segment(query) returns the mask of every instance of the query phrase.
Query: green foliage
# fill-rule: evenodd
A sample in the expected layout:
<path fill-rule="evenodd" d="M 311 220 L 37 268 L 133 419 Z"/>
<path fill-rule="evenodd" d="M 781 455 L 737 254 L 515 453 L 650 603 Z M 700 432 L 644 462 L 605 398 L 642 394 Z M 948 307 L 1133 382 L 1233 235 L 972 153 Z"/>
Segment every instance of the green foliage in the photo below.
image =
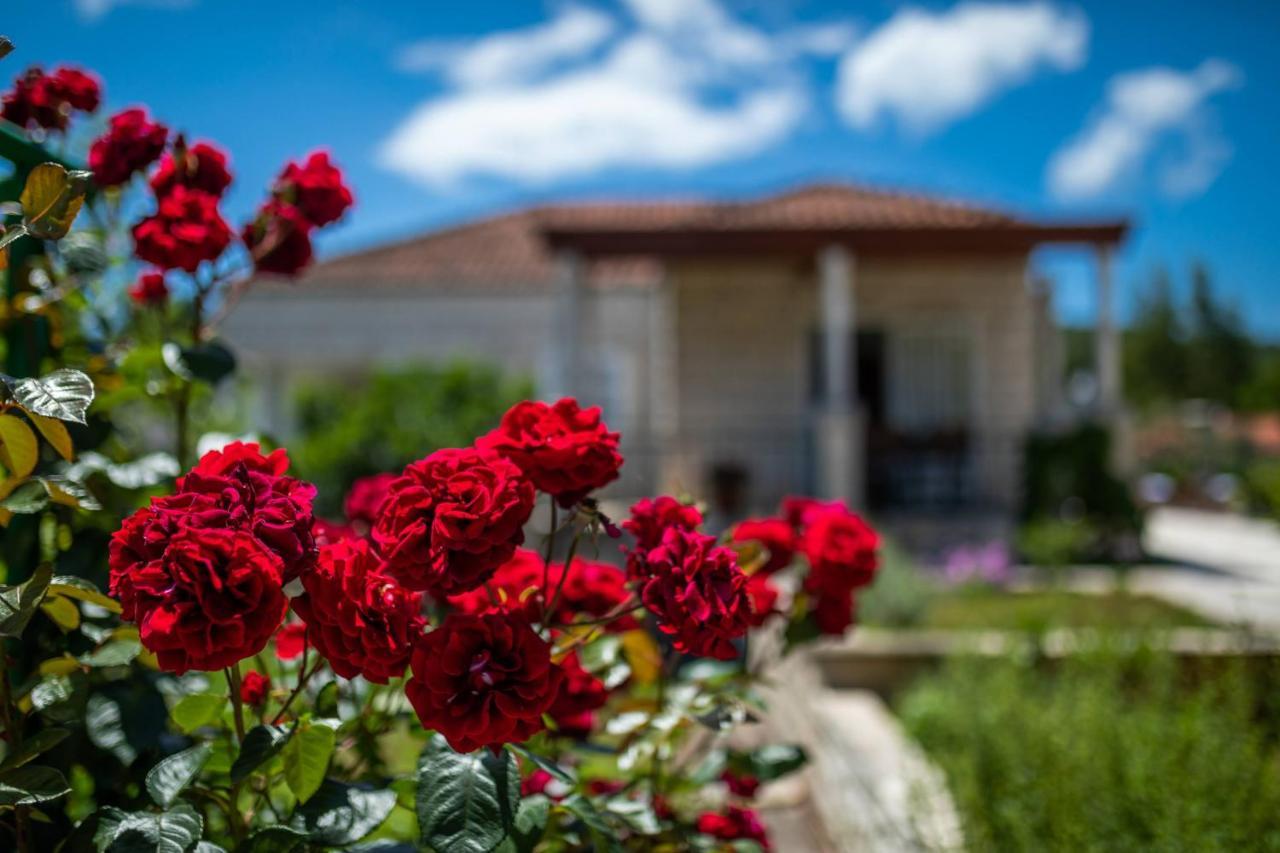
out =
<path fill-rule="evenodd" d="M 1146 652 L 1115 654 L 1104 651 L 1068 660 L 1052 673 L 1023 660 L 955 661 L 940 673 L 922 680 L 904 696 L 899 707 L 905 725 L 947 773 L 971 849 L 1000 851 L 1157 850 L 1219 851 L 1280 849 L 1280 753 L 1276 748 L 1279 720 L 1258 691 L 1269 682 L 1237 666 L 1190 682 L 1179 676 L 1173 659 Z"/>
<path fill-rule="evenodd" d="M 494 367 L 459 362 L 441 366 L 417 366 L 379 370 L 362 382 L 329 381 L 300 388 L 296 400 L 301 435 L 289 447 L 300 476 L 318 485 L 320 509 L 335 515 L 350 483 L 359 477 L 400 468 L 440 447 L 467 446 L 479 435 L 495 426 L 502 413 L 513 403 L 532 395 L 529 380 L 505 378 Z"/>
<path fill-rule="evenodd" d="M 923 620 L 931 602 L 939 593 L 938 585 L 923 574 L 918 565 L 901 549 L 887 542 L 882 550 L 881 565 L 873 585 L 858 595 L 858 620 L 865 624 L 887 627 L 909 627 L 917 625 Z"/>
<path fill-rule="evenodd" d="M 418 775 L 417 812 L 423 844 L 440 853 L 488 853 L 496 848 L 513 829 L 520 799 L 520 780 L 513 755 L 504 749 L 496 753 L 484 748 L 469 754 L 455 753 L 439 734 L 429 740 L 420 760 Z"/>

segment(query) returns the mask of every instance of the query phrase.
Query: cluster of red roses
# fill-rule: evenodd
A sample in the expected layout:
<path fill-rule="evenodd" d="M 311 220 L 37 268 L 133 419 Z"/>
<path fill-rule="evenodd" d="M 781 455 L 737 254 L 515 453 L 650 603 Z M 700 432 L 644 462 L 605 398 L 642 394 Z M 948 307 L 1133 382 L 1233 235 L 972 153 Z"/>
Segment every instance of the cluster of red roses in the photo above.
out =
<path fill-rule="evenodd" d="M 623 524 L 636 538 L 625 569 L 572 557 L 561 563 L 520 547 L 539 490 L 563 507 L 578 507 L 574 525 L 601 519 L 586 496 L 617 478 L 623 459 L 599 411 L 566 398 L 552 405 L 524 401 L 508 411 L 497 428 L 468 448 L 439 450 L 396 474 L 359 481 L 348 496 L 346 525 L 328 524 L 313 518 L 314 487 L 288 476 L 284 450 L 262 455 L 257 445 L 237 443 L 205 456 L 168 497 L 157 498 L 126 521 L 110 543 L 111 591 L 122 601 L 125 618 L 138 622 L 142 641 L 168 671 L 217 670 L 259 653 L 291 609 L 302 621 L 283 628 L 278 643 L 299 646 L 297 630 L 338 674 L 384 684 L 412 670 L 405 691 L 425 727 L 438 730 L 458 752 L 524 740 L 551 725 L 558 735 L 586 737 L 609 692 L 574 654 L 574 628 L 589 624 L 611 633 L 637 629 L 634 612 L 643 606 L 677 652 L 726 659 L 736 656 L 734 641 L 773 614 L 777 593 L 768 580 L 801 549 L 812 565 L 804 588 L 816 611 L 851 609 L 852 591 L 875 571 L 875 534 L 841 505 L 790 502 L 795 519 L 746 522 L 733 533 L 736 540 L 759 539 L 770 559 L 750 577 L 740 566 L 737 551 L 700 532 L 701 513 L 669 497 L 640 501 Z M 424 615 L 424 597 L 447 614 L 430 631 Z M 251 702 L 266 689 L 256 681 L 244 696 Z M 284 588 L 296 579 L 297 593 L 290 601 Z"/>
<path fill-rule="evenodd" d="M 59 132 L 65 130 L 74 111 L 94 113 L 101 103 L 101 84 L 95 76 L 81 69 L 70 66 L 61 66 L 46 74 L 40 66 L 32 66 L 15 79 L 12 89 L 3 95 L 0 105 L 0 117 L 22 128 Z"/>

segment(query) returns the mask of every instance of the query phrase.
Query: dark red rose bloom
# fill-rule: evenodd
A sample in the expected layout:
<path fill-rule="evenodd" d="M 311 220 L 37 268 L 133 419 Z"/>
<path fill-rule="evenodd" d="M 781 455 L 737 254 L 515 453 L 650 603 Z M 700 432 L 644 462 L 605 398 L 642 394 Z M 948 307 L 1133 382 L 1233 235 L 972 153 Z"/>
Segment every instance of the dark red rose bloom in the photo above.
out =
<path fill-rule="evenodd" d="M 752 810 L 729 805 L 723 813 L 707 812 L 697 818 L 697 828 L 699 832 L 726 841 L 745 839 L 757 842 L 765 849 L 769 849 L 767 833 L 756 812 Z"/>
<path fill-rule="evenodd" d="M 277 199 L 271 199 L 260 208 L 254 220 L 245 226 L 241 236 L 254 261 L 255 267 L 259 272 L 288 276 L 296 276 L 310 264 L 313 258 L 313 250 L 310 234 L 312 225 L 297 208 Z"/>
<path fill-rule="evenodd" d="M 826 586 L 812 585 L 806 582 L 805 588 L 810 598 L 809 613 L 821 634 L 832 636 L 842 636 L 854 622 L 855 612 L 854 592 L 845 586 Z"/>
<path fill-rule="evenodd" d="M 577 739 L 584 739 L 590 736 L 595 724 L 594 712 L 606 704 L 608 696 L 604 683 L 581 667 L 576 653 L 571 653 L 559 664 L 564 676 L 561 688 L 548 712 L 553 722 L 557 734 Z"/>
<path fill-rule="evenodd" d="M 575 559 L 566 578 L 563 563 L 553 562 L 547 573 L 547 596 L 551 599 L 558 587 L 562 592 L 550 621 L 563 625 L 579 619 L 598 618 L 613 612 L 631 597 L 623 573 L 611 565 Z M 487 585 L 494 590 L 499 599 L 501 609 L 521 611 L 531 623 L 541 621 L 543 602 L 541 594 L 545 558 L 528 549 L 518 548 L 512 558 L 497 569 Z M 487 589 L 480 588 L 450 597 L 450 605 L 464 613 L 482 613 L 494 608 Z M 623 616 L 603 627 L 605 631 L 616 632 L 634 629 L 639 626 L 632 615 Z"/>
<path fill-rule="evenodd" d="M 416 590 L 429 590 L 438 596 L 464 592 L 482 585 L 500 565 L 510 559 L 524 538 L 522 527 L 532 514 L 535 497 L 533 487 L 513 464 L 494 454 L 473 448 L 440 450 L 410 465 L 391 485 L 371 535 L 390 571 L 403 585 Z"/>
<path fill-rule="evenodd" d="M 726 785 L 732 795 L 748 799 L 754 797 L 760 786 L 759 779 L 748 773 L 738 774 L 727 768 L 721 775 L 721 779 Z"/>
<path fill-rule="evenodd" d="M 558 781 L 547 771 L 535 766 L 532 772 L 522 778 L 520 791 L 521 797 L 527 797 L 537 794 L 543 794 L 554 800 L 559 800 L 566 796 L 564 792 L 557 791 Z"/>
<path fill-rule="evenodd" d="M 397 475 L 390 473 L 381 473 L 360 478 L 353 482 L 344 500 L 344 512 L 348 522 L 362 522 L 371 526 L 376 522 L 379 510 L 389 490 Z"/>
<path fill-rule="evenodd" d="M 312 484 L 284 475 L 290 463 L 286 451 L 280 447 L 264 457 L 258 444 L 237 441 L 205 454 L 191 471 L 177 482 L 178 494 L 196 497 L 189 509 L 193 526 L 246 529 L 282 559 L 286 583 L 313 564 L 316 548 L 312 529 L 314 520 L 312 505 L 317 491 Z"/>
<path fill-rule="evenodd" d="M 169 292 L 163 272 L 152 271 L 142 274 L 134 286 L 130 288 L 128 292 L 131 299 L 139 305 L 156 307 L 164 305 L 168 300 Z"/>
<path fill-rule="evenodd" d="M 440 627 L 420 638 L 412 657 L 412 677 L 406 684 L 406 694 L 425 728 L 440 732 L 456 752 L 465 753 L 486 746 L 496 748 L 506 743 L 521 742 L 546 728 L 543 719 L 559 692 L 564 673 L 550 661 L 550 645 L 539 637 L 524 619 L 515 614 L 497 612 L 481 615 L 450 613 Z"/>
<path fill-rule="evenodd" d="M 271 689 L 271 679 L 255 670 L 251 670 L 242 677 L 240 696 L 243 703 L 252 707 L 259 707 L 265 704 Z"/>
<path fill-rule="evenodd" d="M 631 506 L 630 517 L 620 525 L 636 538 L 636 547 L 628 551 L 628 573 L 633 579 L 644 576 L 643 555 L 659 545 L 666 530 L 673 527 L 692 532 L 697 530 L 703 521 L 703 516 L 696 506 L 685 504 L 670 496 L 661 496 L 653 499 L 645 498 Z"/>
<path fill-rule="evenodd" d="M 154 537 L 163 526 L 149 516 L 175 509 L 157 509 L 154 503 L 131 516 L 113 536 L 109 550 L 110 592 L 121 601 L 123 619 L 139 624 L 141 644 L 156 655 L 161 668 L 179 675 L 191 669 L 211 671 L 230 666 L 261 651 L 282 621 L 288 605 L 283 589 L 283 567 L 279 558 L 246 531 L 180 525 L 163 543 Z"/>
<path fill-rule="evenodd" d="M 626 783 L 620 779 L 597 778 L 586 781 L 585 786 L 586 792 L 593 797 L 608 797 L 622 792 L 626 787 Z"/>
<path fill-rule="evenodd" d="M 571 507 L 591 492 L 617 479 L 623 460 L 618 451 L 619 433 L 610 432 L 601 419 L 601 410 L 597 407 L 581 409 L 576 400 L 565 398 L 550 406 L 542 402 L 526 401 L 516 404 L 504 414 L 498 427 L 477 441 L 477 445 L 491 449 L 514 462 L 529 478 L 536 488 L 554 497 L 562 507 Z"/>
<path fill-rule="evenodd" d="M 797 532 L 804 531 L 813 515 L 829 510 L 842 510 L 847 512 L 848 508 L 842 501 L 834 500 L 828 501 L 806 496 L 788 496 L 783 499 L 782 506 L 783 517 L 788 521 Z"/>
<path fill-rule="evenodd" d="M 159 199 L 157 212 L 136 224 L 133 229 L 136 255 L 162 269 L 180 269 L 193 274 L 202 262 L 216 260 L 231 242 L 232 234 L 217 209 L 217 198 L 206 193 L 176 185 L 167 195 Z"/>
<path fill-rule="evenodd" d="M 760 627 L 770 617 L 777 614 L 776 605 L 779 594 L 777 589 L 771 582 L 768 576 L 762 573 L 756 573 L 748 578 L 747 590 L 751 601 L 752 609 L 752 616 L 750 621 L 751 627 Z"/>
<path fill-rule="evenodd" d="M 353 203 L 352 192 L 344 185 L 342 172 L 330 162 L 328 152 L 318 151 L 313 153 L 301 164 L 289 162 L 277 180 L 276 193 L 300 211 L 303 217 L 314 226 L 321 227 L 339 219 Z"/>
<path fill-rule="evenodd" d="M 304 594 L 293 600 L 293 608 L 306 624 L 308 640 L 339 675 L 349 679 L 360 675 L 372 682 L 383 684 L 402 675 L 425 624 L 421 612 L 421 595 L 403 588 L 383 570 L 383 565 L 364 540 L 347 540 L 322 549 L 313 569 L 302 576 Z"/>
<path fill-rule="evenodd" d="M 646 555 L 645 560 L 649 573 L 640 590 L 643 603 L 656 619 L 660 630 L 673 637 L 673 646 L 683 653 L 729 660 L 738 655 L 731 641 L 746 634 L 753 616 L 747 577 L 739 568 L 733 550 L 716 545 L 714 537 L 670 527 L 664 535 L 661 544 Z"/>
<path fill-rule="evenodd" d="M 32 66 L 15 80 L 12 89 L 4 95 L 0 108 L 0 117 L 24 128 L 36 127 L 52 131 L 65 130 L 72 110 L 92 112 L 98 108 L 101 98 L 101 85 L 96 77 L 80 69 L 63 65 L 50 74 L 45 74 L 39 66 Z"/>
<path fill-rule="evenodd" d="M 361 538 L 359 533 L 352 526 L 333 523 L 323 519 L 315 519 L 312 528 L 313 539 L 317 548 L 343 541 Z"/>
<path fill-rule="evenodd" d="M 226 153 L 211 143 L 200 141 L 188 147 L 180 134 L 169 152 L 164 154 L 157 169 L 150 179 L 150 186 L 157 197 L 167 195 L 174 186 L 180 185 L 205 192 L 220 198 L 232 182 L 233 178 L 228 168 L 228 157 Z"/>
<path fill-rule="evenodd" d="M 168 137 L 168 128 L 151 120 L 144 108 L 129 108 L 118 113 L 109 120 L 107 131 L 91 144 L 88 161 L 97 184 L 102 187 L 116 186 L 127 182 L 135 172 L 143 170 L 158 158 L 163 151 Z"/>
<path fill-rule="evenodd" d="M 809 577 L 821 576 L 817 582 L 825 586 L 843 585 L 852 590 L 870 584 L 874 579 L 878 566 L 879 537 L 873 529 L 859 516 L 841 507 L 810 513 L 807 527 L 802 534 L 801 549 L 810 563 Z"/>
<path fill-rule="evenodd" d="M 796 547 L 796 534 L 790 523 L 784 518 L 764 518 L 744 520 L 733 529 L 732 540 L 736 542 L 758 542 L 768 551 L 769 559 L 759 570 L 765 574 L 772 574 L 788 566 L 792 561 Z"/>
<path fill-rule="evenodd" d="M 275 642 L 276 656 L 283 661 L 291 661 L 301 656 L 306 646 L 306 626 L 300 621 L 290 621 L 281 627 L 276 635 Z"/>

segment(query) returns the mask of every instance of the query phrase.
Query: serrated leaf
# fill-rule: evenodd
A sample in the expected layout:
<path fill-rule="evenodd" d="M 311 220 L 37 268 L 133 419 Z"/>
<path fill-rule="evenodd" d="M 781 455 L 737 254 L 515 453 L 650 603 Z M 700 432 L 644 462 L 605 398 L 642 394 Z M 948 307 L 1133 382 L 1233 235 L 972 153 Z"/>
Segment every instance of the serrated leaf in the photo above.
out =
<path fill-rule="evenodd" d="M 79 662 L 86 666 L 98 668 L 116 666 L 125 666 L 137 658 L 142 649 L 140 641 L 136 639 L 113 639 L 91 652 L 78 658 Z"/>
<path fill-rule="evenodd" d="M 148 792 L 156 803 L 163 808 L 167 808 L 176 800 L 178 796 L 198 775 L 212 753 L 211 744 L 203 743 L 169 756 L 158 763 L 147 773 L 145 781 Z"/>
<path fill-rule="evenodd" d="M 86 710 L 85 727 L 89 739 L 98 747 L 113 754 L 126 766 L 131 765 L 137 756 L 136 751 L 129 742 L 123 727 L 123 717 L 119 704 L 101 693 L 94 693 L 89 696 Z"/>
<path fill-rule="evenodd" d="M 72 698 L 75 693 L 75 686 L 71 679 L 65 676 L 56 676 L 44 680 L 33 687 L 30 694 L 30 698 L 33 710 L 43 711 Z"/>
<path fill-rule="evenodd" d="M 551 800 L 540 793 L 521 799 L 514 826 L 508 840 L 512 845 L 516 853 L 532 853 L 544 834 L 550 816 Z"/>
<path fill-rule="evenodd" d="M 146 812 L 129 813 L 113 807 L 102 809 L 98 814 L 98 827 L 93 840 L 101 852 L 108 853 L 140 853 L 145 850 L 160 853 L 184 853 L 198 842 L 203 831 L 203 820 L 197 811 L 188 803 L 180 803 L 171 809 L 160 813 Z"/>
<path fill-rule="evenodd" d="M 520 780 L 514 757 L 504 749 L 497 755 L 484 748 L 468 754 L 460 754 L 452 750 L 441 735 L 435 733 L 427 743 L 419 762 L 416 804 L 422 843 L 441 853 L 488 853 L 498 846 L 512 829 L 519 802 Z"/>
<path fill-rule="evenodd" d="M 173 706 L 170 715 L 177 726 L 185 733 L 190 733 L 213 722 L 220 716 L 227 702 L 227 696 L 216 694 L 192 694 L 183 697 Z"/>
<path fill-rule="evenodd" d="M 11 474 L 20 477 L 27 477 L 34 470 L 39 458 L 38 443 L 35 434 L 25 422 L 17 417 L 7 414 L 0 414 L 0 459 Z"/>
<path fill-rule="evenodd" d="M 52 575 L 52 567 L 48 563 L 40 565 L 26 582 L 16 586 L 0 586 L 0 636 L 15 637 L 20 636 L 46 594 Z"/>
<path fill-rule="evenodd" d="M 25 738 L 21 747 L 6 757 L 3 763 L 0 763 L 0 772 L 11 770 L 22 766 L 28 763 L 36 757 L 60 743 L 69 735 L 69 730 L 62 728 L 53 727 L 44 729 L 32 736 Z"/>
<path fill-rule="evenodd" d="M 115 600 L 101 592 L 92 582 L 75 576 L 65 575 L 57 575 L 52 578 L 49 588 L 49 594 L 55 594 L 65 597 L 89 602 L 117 614 L 121 612 L 121 605 Z"/>
<path fill-rule="evenodd" d="M 302 723 L 285 745 L 282 752 L 285 779 L 288 786 L 302 804 L 308 801 L 316 792 L 324 780 L 335 743 L 335 731 L 328 726 L 309 723 Z"/>
<path fill-rule="evenodd" d="M 296 809 L 290 825 L 294 830 L 305 833 L 315 845 L 338 847 L 354 843 L 365 837 L 382 823 L 396 806 L 397 796 L 393 790 L 367 790 L 350 786 L 331 780 L 325 780 L 315 795 Z"/>
<path fill-rule="evenodd" d="M 240 848 L 240 853 L 291 853 L 303 845 L 310 838 L 306 833 L 284 826 L 277 825 L 264 828 L 252 834 Z"/>
<path fill-rule="evenodd" d="M 80 210 L 91 181 L 91 174 L 83 171 L 68 171 L 61 165 L 54 163 L 42 163 L 30 171 L 19 199 L 23 209 L 24 221 L 32 236 L 42 239 L 60 239 L 66 235 Z"/>
<path fill-rule="evenodd" d="M 74 449 L 70 435 L 66 427 L 61 421 L 35 413 L 29 411 L 28 416 L 39 431 L 60 456 L 69 462 L 74 461 Z"/>
<path fill-rule="evenodd" d="M 69 793 L 70 789 L 65 778 L 57 769 L 36 765 L 27 765 L 0 773 L 0 805 L 27 805 L 45 802 L 57 799 Z"/>
<path fill-rule="evenodd" d="M 42 377 L 15 379 L 11 377 L 2 377 L 15 401 L 29 412 L 63 421 L 69 421 L 85 424 L 85 414 L 94 397 L 94 387 L 88 376 L 82 372 L 70 369 L 60 369 Z"/>
<path fill-rule="evenodd" d="M 13 489 L 0 503 L 0 508 L 9 513 L 24 514 L 32 514 L 42 511 L 49 503 L 49 494 L 44 484 L 38 481 L 28 481 Z"/>
<path fill-rule="evenodd" d="M 66 598 L 49 593 L 39 607 L 65 633 L 77 629 L 81 623 L 81 612 L 74 602 Z"/>
<path fill-rule="evenodd" d="M 246 734 L 238 755 L 232 765 L 230 772 L 233 783 L 237 783 L 248 777 L 251 773 L 281 751 L 290 738 L 291 730 L 283 726 L 260 725 L 255 727 Z"/>
<path fill-rule="evenodd" d="M 51 501 L 55 503 L 76 508 L 93 511 L 100 510 L 102 506 L 84 485 L 61 475 L 52 475 L 38 478 L 39 482 L 43 485 L 47 492 Z"/>

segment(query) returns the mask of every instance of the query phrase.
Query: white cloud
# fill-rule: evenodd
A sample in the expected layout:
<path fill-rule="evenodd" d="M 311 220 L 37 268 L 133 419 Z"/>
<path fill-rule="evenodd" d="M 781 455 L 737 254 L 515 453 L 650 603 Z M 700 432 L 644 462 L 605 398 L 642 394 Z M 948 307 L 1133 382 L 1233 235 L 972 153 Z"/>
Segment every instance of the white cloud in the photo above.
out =
<path fill-rule="evenodd" d="M 73 6 L 78 16 L 83 20 L 93 22 L 109 14 L 113 9 L 126 6 L 134 6 L 173 10 L 187 8 L 195 4 L 195 0 L 73 0 Z"/>
<path fill-rule="evenodd" d="M 401 67 L 436 68 L 453 85 L 443 94 L 419 104 L 383 142 L 378 155 L 382 166 L 436 187 L 453 185 L 470 176 L 492 176 L 534 184 L 621 167 L 680 169 L 724 162 L 754 154 L 783 139 L 802 119 L 811 97 L 797 60 L 837 50 L 836 41 L 853 37 L 848 26 L 837 23 L 767 32 L 731 18 L 715 0 L 625 0 L 629 18 L 624 22 L 584 7 L 564 11 L 547 23 L 527 30 L 491 34 L 463 44 L 419 46 L 417 56 L 401 56 Z M 536 62 L 519 62 L 507 56 L 528 56 L 530 42 L 549 46 Z M 596 18 L 594 28 L 566 26 L 566 17 L 585 14 Z M 459 71 L 463 58 L 490 57 L 466 71 Z"/>
<path fill-rule="evenodd" d="M 1049 188 L 1061 199 L 1081 199 L 1100 196 L 1140 170 L 1147 158 L 1164 138 L 1171 138 L 1182 145 L 1158 165 L 1158 184 L 1167 195 L 1179 197 L 1197 194 L 1210 186 L 1230 158 L 1232 149 L 1214 125 L 1206 103 L 1216 94 L 1240 84 L 1242 77 L 1237 68 L 1220 60 L 1208 60 L 1189 72 L 1160 67 L 1119 74 L 1108 83 L 1106 104 L 1075 139 L 1071 140 L 1052 157 L 1048 170 Z"/>
<path fill-rule="evenodd" d="M 609 16 L 587 7 L 569 6 L 547 23 L 526 29 L 498 33 L 470 44 L 429 40 L 410 45 L 400 52 L 397 64 L 404 71 L 444 70 L 452 81 L 461 86 L 483 86 L 527 79 L 540 73 L 559 62 L 584 56 L 601 45 L 613 34 L 615 23 Z"/>
<path fill-rule="evenodd" d="M 870 128 L 884 115 L 891 115 L 908 130 L 922 135 L 970 114 L 1002 92 L 1025 82 L 1043 68 L 1065 71 L 1077 68 L 1085 61 L 1089 25 L 1082 14 L 1041 2 L 1016 4 L 964 2 L 940 14 L 908 7 L 845 53 L 840 65 L 837 83 L 837 107 L 848 122 L 856 128 Z"/>

